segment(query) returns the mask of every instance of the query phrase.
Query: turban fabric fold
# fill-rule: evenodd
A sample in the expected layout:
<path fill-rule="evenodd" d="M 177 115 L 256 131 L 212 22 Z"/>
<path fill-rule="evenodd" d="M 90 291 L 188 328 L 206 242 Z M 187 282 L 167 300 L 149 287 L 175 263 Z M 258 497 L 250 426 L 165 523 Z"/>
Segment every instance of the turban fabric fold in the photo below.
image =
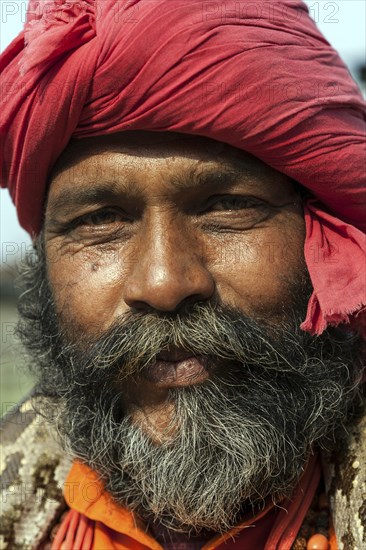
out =
<path fill-rule="evenodd" d="M 301 0 L 249 1 L 212 0 L 31 0 L 24 30 L 1 56 L 1 133 L 2 139 L 1 184 L 9 189 L 15 203 L 21 225 L 34 235 L 40 231 L 48 178 L 53 165 L 71 138 L 82 138 L 130 130 L 171 131 L 205 136 L 249 152 L 306 187 L 314 197 L 305 204 L 306 235 L 305 256 L 314 290 L 302 328 L 319 334 L 330 324 L 362 319 L 365 311 L 365 107 L 361 94 L 338 55 L 319 32 Z"/>

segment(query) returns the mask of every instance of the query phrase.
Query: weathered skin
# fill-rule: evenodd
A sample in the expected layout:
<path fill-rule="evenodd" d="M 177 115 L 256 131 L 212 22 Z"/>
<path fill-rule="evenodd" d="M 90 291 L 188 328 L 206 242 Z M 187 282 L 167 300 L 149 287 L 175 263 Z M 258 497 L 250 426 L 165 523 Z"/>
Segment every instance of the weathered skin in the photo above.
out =
<path fill-rule="evenodd" d="M 262 317 L 275 324 L 291 304 L 289 282 L 303 273 L 305 266 L 303 257 L 304 223 L 300 197 L 291 180 L 253 157 L 226 146 L 204 138 L 138 132 L 127 138 L 121 134 L 73 142 L 61 157 L 51 179 L 45 218 L 45 238 L 49 277 L 59 314 L 90 336 L 109 327 L 117 317 L 130 309 L 175 312 L 186 302 L 203 301 L 215 297 L 224 304 L 234 306 L 251 316 Z M 148 417 L 156 429 L 169 412 L 164 405 L 167 388 L 145 381 L 125 389 L 126 408 L 133 402 L 140 418 Z M 99 185 L 102 189 L 97 197 L 95 192 Z"/>

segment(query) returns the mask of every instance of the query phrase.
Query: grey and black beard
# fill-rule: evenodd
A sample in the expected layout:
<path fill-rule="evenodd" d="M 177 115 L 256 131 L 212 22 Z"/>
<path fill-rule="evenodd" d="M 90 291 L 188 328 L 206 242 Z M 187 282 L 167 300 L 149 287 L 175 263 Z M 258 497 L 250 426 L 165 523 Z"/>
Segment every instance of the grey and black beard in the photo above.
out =
<path fill-rule="evenodd" d="M 115 501 L 126 506 L 148 521 L 158 520 L 171 529 L 192 533 L 207 529 L 222 533 L 236 524 L 243 506 L 254 506 L 269 498 L 276 502 L 293 491 L 316 444 L 327 445 L 349 416 L 357 394 L 361 373 L 358 338 L 349 332 L 329 329 L 319 337 L 313 337 L 298 329 L 309 295 L 309 285 L 302 280 L 293 285 L 293 312 L 276 328 L 216 302 L 200 302 L 173 314 L 132 311 L 117 320 L 107 332 L 92 340 L 78 333 L 77 326 L 64 317 L 60 323 L 48 283 L 41 239 L 38 243 L 38 256 L 22 275 L 24 292 L 20 302 L 19 333 L 33 361 L 32 368 L 38 378 L 38 393 L 46 398 L 48 418 L 56 424 L 64 447 L 99 473 Z M 173 344 L 205 358 L 213 368 L 210 378 L 199 385 L 169 390 L 168 398 L 173 406 L 173 416 L 167 420 L 166 437 L 158 444 L 123 409 L 120 391 L 126 381 L 136 378 L 161 350 Z"/>

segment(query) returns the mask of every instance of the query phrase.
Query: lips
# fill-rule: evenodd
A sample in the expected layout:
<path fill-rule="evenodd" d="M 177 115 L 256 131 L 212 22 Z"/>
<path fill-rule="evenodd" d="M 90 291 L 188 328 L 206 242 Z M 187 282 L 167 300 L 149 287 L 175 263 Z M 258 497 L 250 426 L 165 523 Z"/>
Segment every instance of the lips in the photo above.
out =
<path fill-rule="evenodd" d="M 170 347 L 167 349 L 162 351 L 157 355 L 156 359 L 169 362 L 179 362 L 194 356 L 192 352 L 176 347 Z"/>
<path fill-rule="evenodd" d="M 209 375 L 207 361 L 205 357 L 199 356 L 195 356 L 189 351 L 174 347 L 171 347 L 160 352 L 157 356 L 154 362 L 147 366 L 141 374 L 145 379 L 160 387 L 170 388 L 177 387 L 183 387 L 200 383 L 207 379 Z"/>

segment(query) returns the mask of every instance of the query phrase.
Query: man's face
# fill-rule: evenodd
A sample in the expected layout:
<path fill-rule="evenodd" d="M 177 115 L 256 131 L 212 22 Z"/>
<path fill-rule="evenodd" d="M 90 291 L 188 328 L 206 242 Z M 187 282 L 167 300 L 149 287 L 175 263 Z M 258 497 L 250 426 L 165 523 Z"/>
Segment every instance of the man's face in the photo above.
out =
<path fill-rule="evenodd" d="M 41 392 L 55 408 L 57 425 L 65 447 L 100 473 L 111 496 L 143 517 L 186 532 L 208 529 L 218 532 L 231 528 L 245 508 L 269 498 L 277 501 L 290 494 L 303 471 L 315 442 L 322 442 L 347 418 L 359 373 L 357 344 L 347 334 L 329 330 L 317 339 L 299 330 L 311 291 L 303 257 L 304 225 L 300 197 L 291 181 L 254 158 L 211 140 L 162 134 L 134 134 L 85 140 L 69 145 L 51 176 L 43 233 L 38 240 L 38 260 L 24 274 L 25 291 L 21 299 L 19 332 L 33 358 Z"/>
<path fill-rule="evenodd" d="M 304 225 L 301 202 L 291 180 L 251 156 L 206 139 L 138 133 L 127 138 L 120 135 L 74 142 L 61 159 L 50 186 L 45 217 L 45 239 L 49 278 L 58 311 L 64 320 L 85 335 L 94 336 L 109 328 L 119 317 L 130 311 L 176 313 L 185 306 L 214 299 L 219 303 L 234 307 L 249 316 L 277 323 L 292 306 L 291 283 L 302 278 L 305 269 L 303 257 Z M 160 360 L 138 380 L 124 385 L 126 409 L 133 407 L 140 419 L 144 418 L 159 431 L 159 419 L 166 414 L 165 406 L 168 389 L 202 382 L 209 374 L 202 361 L 185 349 L 173 348 L 162 351 Z"/>

